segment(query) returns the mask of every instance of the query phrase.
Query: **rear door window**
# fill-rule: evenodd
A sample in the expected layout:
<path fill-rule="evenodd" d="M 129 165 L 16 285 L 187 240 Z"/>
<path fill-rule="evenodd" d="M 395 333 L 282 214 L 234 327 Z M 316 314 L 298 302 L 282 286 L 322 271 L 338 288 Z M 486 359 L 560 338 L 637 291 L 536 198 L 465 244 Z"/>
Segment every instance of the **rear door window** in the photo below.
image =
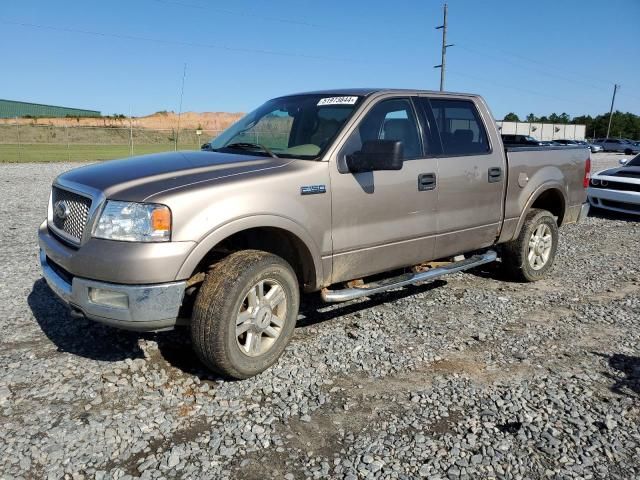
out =
<path fill-rule="evenodd" d="M 441 139 L 444 155 L 475 155 L 489 153 L 491 149 L 489 144 L 485 127 L 473 102 L 465 100 L 435 99 L 430 100 L 422 98 L 422 107 L 431 109 Z"/>

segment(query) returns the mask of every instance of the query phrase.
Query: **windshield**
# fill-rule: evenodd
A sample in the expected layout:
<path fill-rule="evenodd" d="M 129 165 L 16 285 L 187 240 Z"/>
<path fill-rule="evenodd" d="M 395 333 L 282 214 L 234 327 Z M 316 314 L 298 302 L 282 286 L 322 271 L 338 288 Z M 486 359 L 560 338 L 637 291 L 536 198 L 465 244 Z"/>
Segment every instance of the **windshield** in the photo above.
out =
<path fill-rule="evenodd" d="M 635 156 L 635 157 L 625 164 L 625 166 L 640 166 L 640 154 L 639 154 Z"/>
<path fill-rule="evenodd" d="M 249 154 L 290 158 L 313 159 L 318 158 L 330 144 L 347 120 L 355 110 L 361 98 L 357 96 L 346 96 L 310 94 L 277 98 L 267 102 L 241 119 L 210 142 L 209 150 L 220 151 L 235 151 L 241 149 Z"/>

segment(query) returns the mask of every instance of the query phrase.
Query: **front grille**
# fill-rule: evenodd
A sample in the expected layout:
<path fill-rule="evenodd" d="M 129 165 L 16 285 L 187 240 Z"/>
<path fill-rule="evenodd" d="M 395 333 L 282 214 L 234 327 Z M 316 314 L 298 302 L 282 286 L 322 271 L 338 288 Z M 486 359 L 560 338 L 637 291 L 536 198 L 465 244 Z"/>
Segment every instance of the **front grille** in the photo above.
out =
<path fill-rule="evenodd" d="M 602 185 L 602 181 L 598 180 L 599 183 L 595 184 L 592 183 L 591 187 L 596 188 L 607 189 L 621 191 L 627 191 L 640 192 L 640 184 L 627 183 L 623 182 L 609 181 L 604 181 L 607 185 Z"/>
<path fill-rule="evenodd" d="M 640 204 L 634 204 L 623 202 L 608 200 L 604 199 L 600 199 L 602 205 L 610 207 L 615 208 L 621 209 L 629 211 L 640 212 Z"/>
<path fill-rule="evenodd" d="M 88 197 L 54 186 L 52 190 L 53 225 L 57 230 L 65 233 L 74 240 L 79 243 L 87 223 L 92 201 Z M 66 212 L 66 216 L 56 213 L 61 210 Z"/>

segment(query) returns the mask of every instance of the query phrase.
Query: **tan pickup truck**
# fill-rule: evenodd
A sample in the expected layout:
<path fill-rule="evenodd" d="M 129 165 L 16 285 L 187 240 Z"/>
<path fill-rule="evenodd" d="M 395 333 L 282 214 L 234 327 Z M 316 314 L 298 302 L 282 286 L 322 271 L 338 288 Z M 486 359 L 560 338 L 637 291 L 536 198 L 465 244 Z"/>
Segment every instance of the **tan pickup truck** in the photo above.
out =
<path fill-rule="evenodd" d="M 143 331 L 169 329 L 178 324 L 190 324 L 194 349 L 207 367 L 227 377 L 246 378 L 265 370 L 277 360 L 292 337 L 302 292 L 319 292 L 326 302 L 345 301 L 464 270 L 498 259 L 513 276 L 525 282 L 542 278 L 552 266 L 558 242 L 558 227 L 581 219 L 587 214 L 586 191 L 590 167 L 590 151 L 585 147 L 504 148 L 496 124 L 483 99 L 475 95 L 387 89 L 347 89 L 297 94 L 269 100 L 197 151 L 163 153 L 95 164 L 65 172 L 53 182 L 47 220 L 39 227 L 40 259 L 45 279 L 53 291 L 70 306 L 71 312 L 115 327 Z M 435 260 L 449 261 L 430 268 L 424 263 Z"/>

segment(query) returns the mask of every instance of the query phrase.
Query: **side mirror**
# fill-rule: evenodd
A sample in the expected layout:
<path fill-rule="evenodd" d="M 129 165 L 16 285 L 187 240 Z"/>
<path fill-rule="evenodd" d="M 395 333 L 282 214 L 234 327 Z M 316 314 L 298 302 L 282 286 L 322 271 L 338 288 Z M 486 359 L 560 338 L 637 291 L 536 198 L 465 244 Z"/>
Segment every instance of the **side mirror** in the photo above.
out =
<path fill-rule="evenodd" d="M 624 158 L 623 158 L 619 160 L 619 164 L 621 165 L 625 165 L 628 161 L 628 159 Z"/>
<path fill-rule="evenodd" d="M 361 150 L 347 156 L 346 161 L 349 172 L 354 173 L 384 170 L 398 170 L 402 169 L 404 153 L 403 152 L 403 144 L 401 141 L 389 140 L 372 140 L 370 141 L 365 141 Z"/>

